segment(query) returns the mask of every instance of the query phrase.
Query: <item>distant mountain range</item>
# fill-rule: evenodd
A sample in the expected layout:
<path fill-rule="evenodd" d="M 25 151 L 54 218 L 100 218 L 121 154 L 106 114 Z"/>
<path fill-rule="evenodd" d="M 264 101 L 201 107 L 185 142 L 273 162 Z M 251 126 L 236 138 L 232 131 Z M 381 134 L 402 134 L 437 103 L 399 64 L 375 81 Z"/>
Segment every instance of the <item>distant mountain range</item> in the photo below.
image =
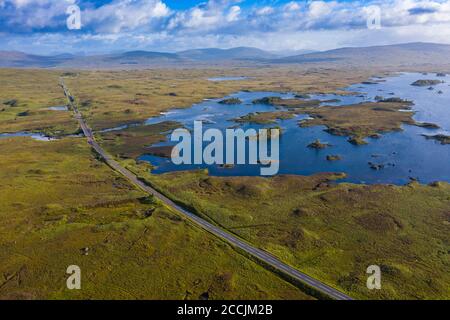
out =
<path fill-rule="evenodd" d="M 450 45 L 429 43 L 409 43 L 394 45 L 350 48 L 343 48 L 322 52 L 318 52 L 309 54 L 305 54 L 282 58 L 272 61 L 275 63 L 299 63 L 330 62 L 343 64 L 362 65 L 378 65 L 389 66 L 434 64 L 432 65 L 446 64 L 450 64 Z"/>
<path fill-rule="evenodd" d="M 102 68 L 107 67 L 132 66 L 144 66 L 179 64 L 200 63 L 209 63 L 214 62 L 221 63 L 235 61 L 265 61 L 278 58 L 281 56 L 255 48 L 239 47 L 240 48 L 224 49 L 210 48 L 189 50 L 176 53 L 155 52 L 147 51 L 135 51 L 113 54 L 86 56 L 63 55 L 49 56 L 44 56 L 32 55 L 21 52 L 0 51 L 0 67 L 40 67 L 44 68 L 53 67 L 80 67 L 91 68 L 98 67 Z"/>
<path fill-rule="evenodd" d="M 214 60 L 263 60 L 279 58 L 279 56 L 277 55 L 260 49 L 247 47 L 237 47 L 239 48 L 223 49 L 212 48 L 206 49 L 197 49 L 180 52 L 179 51 L 178 55 L 186 59 L 201 61 Z"/>
<path fill-rule="evenodd" d="M 205 49 L 197 49 L 171 53 L 144 51 L 134 51 L 112 54 L 85 56 L 66 54 L 50 56 L 42 56 L 13 51 L 0 51 L 0 67 L 73 68 L 140 68 L 160 66 L 217 65 L 290 64 L 329 63 L 342 65 L 385 66 L 438 65 L 450 63 L 450 45 L 427 43 L 409 43 L 404 44 L 368 47 L 352 47 L 320 52 L 311 52 L 307 51 L 293 56 L 285 56 L 255 48 L 245 47 L 226 49 L 209 48 Z"/>
<path fill-rule="evenodd" d="M 67 55 L 43 56 L 28 54 L 22 52 L 14 51 L 0 51 L 0 67 L 42 67 L 44 68 L 49 67 L 53 67 L 73 58 L 74 60 L 75 56 Z"/>

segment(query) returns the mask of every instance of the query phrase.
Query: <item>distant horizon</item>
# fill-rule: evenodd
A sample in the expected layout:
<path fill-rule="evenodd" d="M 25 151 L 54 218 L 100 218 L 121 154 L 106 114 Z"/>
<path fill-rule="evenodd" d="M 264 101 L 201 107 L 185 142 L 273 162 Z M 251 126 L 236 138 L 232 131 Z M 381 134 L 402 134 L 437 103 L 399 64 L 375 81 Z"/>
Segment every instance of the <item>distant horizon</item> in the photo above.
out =
<path fill-rule="evenodd" d="M 229 50 L 242 48 L 243 49 L 254 49 L 281 56 L 288 56 L 289 54 L 278 51 L 271 51 L 256 47 L 242 46 L 236 47 L 221 48 L 217 47 L 201 47 L 177 51 L 160 51 L 137 48 L 129 50 L 122 50 L 91 52 L 67 52 L 63 51 L 44 54 L 37 53 L 18 50 L 12 50 L 2 49 L 0 52 L 14 52 L 37 56 L 50 57 L 61 55 L 86 56 L 98 56 L 105 55 L 122 54 L 132 52 L 164 53 L 173 54 L 198 50 L 221 50 L 225 51 Z M 366 48 L 381 47 L 398 46 L 414 44 L 441 45 L 450 46 L 450 43 L 426 42 L 407 42 L 405 43 L 396 43 L 384 45 L 383 44 L 379 45 L 361 46 L 352 46 L 338 47 L 327 50 L 317 50 L 313 49 L 295 50 L 294 55 L 299 55 L 312 53 L 325 52 L 349 48 Z M 306 53 L 299 53 L 303 51 Z"/>

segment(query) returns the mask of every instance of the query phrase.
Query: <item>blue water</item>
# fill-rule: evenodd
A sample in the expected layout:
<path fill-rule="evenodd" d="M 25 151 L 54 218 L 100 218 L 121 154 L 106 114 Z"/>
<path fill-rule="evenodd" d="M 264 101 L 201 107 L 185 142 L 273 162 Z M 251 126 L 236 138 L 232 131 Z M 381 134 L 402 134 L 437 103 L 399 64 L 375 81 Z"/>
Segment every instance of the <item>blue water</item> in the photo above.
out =
<path fill-rule="evenodd" d="M 49 137 L 39 133 L 23 132 L 17 132 L 15 133 L 0 133 L 0 139 L 4 138 L 23 137 L 29 137 L 35 140 L 42 141 L 52 141 L 56 139 Z"/>
<path fill-rule="evenodd" d="M 208 80 L 214 82 L 231 81 L 235 81 L 244 80 L 248 79 L 248 77 L 238 76 L 224 76 L 222 77 L 218 77 L 208 78 Z"/>
<path fill-rule="evenodd" d="M 450 182 L 450 145 L 442 145 L 437 141 L 425 139 L 422 134 L 434 135 L 439 133 L 450 134 L 450 76 L 442 78 L 429 74 L 406 73 L 383 79 L 371 79 L 379 82 L 375 84 L 356 84 L 345 89 L 358 94 L 348 96 L 336 95 L 311 95 L 311 99 L 330 100 L 339 98 L 339 102 L 324 102 L 323 105 L 341 105 L 354 104 L 366 101 L 373 101 L 376 96 L 397 97 L 413 101 L 414 119 L 423 122 L 437 123 L 442 128 L 432 130 L 404 124 L 403 131 L 385 134 L 379 139 L 367 139 L 369 145 L 355 146 L 347 142 L 347 137 L 332 136 L 324 131 L 324 127 L 300 128 L 297 122 L 308 117 L 302 114 L 293 119 L 277 121 L 284 130 L 280 140 L 280 167 L 279 174 L 287 174 L 308 175 L 321 172 L 346 172 L 347 178 L 341 181 L 372 184 L 379 183 L 404 184 L 414 178 L 425 184 L 436 180 Z M 192 130 L 194 120 L 203 120 L 204 129 L 215 128 L 223 130 L 238 125 L 232 119 L 254 112 L 269 112 L 275 110 L 273 106 L 251 104 L 254 99 L 270 96 L 279 96 L 283 98 L 292 98 L 294 94 L 286 94 L 262 92 L 238 92 L 229 97 L 239 97 L 244 103 L 237 105 L 223 105 L 218 103 L 221 99 L 205 101 L 188 109 L 176 109 L 149 120 L 145 124 L 153 124 L 165 121 L 177 121 Z M 232 168 L 224 168 L 214 165 L 173 165 L 172 160 L 144 154 L 140 159 L 147 161 L 156 167 L 152 172 L 157 174 L 166 172 L 207 168 L 212 176 L 245 176 L 260 175 L 260 165 L 237 165 Z M 419 79 L 439 79 L 447 82 L 434 86 L 434 90 L 428 90 L 428 87 L 414 87 L 409 84 Z M 316 139 L 330 143 L 332 147 L 322 150 L 311 149 L 306 146 Z M 332 162 L 325 160 L 327 155 L 340 155 L 343 160 Z M 385 165 L 383 169 L 377 171 L 370 168 L 369 162 Z M 251 124 L 241 124 L 240 128 L 260 128 L 265 126 Z M 157 145 L 171 145 L 167 142 Z"/>
<path fill-rule="evenodd" d="M 67 106 L 55 106 L 47 108 L 47 110 L 56 111 L 67 111 L 69 110 Z"/>

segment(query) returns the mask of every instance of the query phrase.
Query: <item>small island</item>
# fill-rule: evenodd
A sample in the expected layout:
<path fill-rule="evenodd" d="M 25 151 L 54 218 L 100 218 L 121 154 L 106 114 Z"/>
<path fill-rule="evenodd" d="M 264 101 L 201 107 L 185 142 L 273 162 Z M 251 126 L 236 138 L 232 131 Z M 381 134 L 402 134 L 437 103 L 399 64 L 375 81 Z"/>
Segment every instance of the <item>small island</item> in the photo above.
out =
<path fill-rule="evenodd" d="M 382 169 L 386 166 L 383 164 L 378 164 L 371 162 L 368 163 L 371 169 L 374 170 L 375 170 L 377 171 Z"/>
<path fill-rule="evenodd" d="M 260 99 L 256 99 L 251 103 L 256 104 L 271 105 L 277 107 L 283 107 L 291 110 L 309 108 L 314 108 L 319 106 L 323 101 L 315 100 L 305 100 L 296 98 L 294 99 L 284 99 L 274 96 L 269 97 L 265 97 Z"/>
<path fill-rule="evenodd" d="M 411 84 L 412 86 L 427 87 L 439 84 L 444 83 L 444 81 L 438 80 L 425 80 L 421 79 L 423 80 L 418 80 L 414 82 Z"/>
<path fill-rule="evenodd" d="M 366 141 L 362 138 L 358 136 L 353 136 L 348 139 L 348 142 L 354 145 L 360 146 L 358 145 L 364 145 L 368 144 L 367 141 Z"/>
<path fill-rule="evenodd" d="M 433 123 L 423 122 L 415 122 L 414 125 L 420 127 L 428 129 L 440 129 L 440 126 L 437 125 Z"/>
<path fill-rule="evenodd" d="M 361 82 L 362 84 L 367 85 L 374 85 L 378 84 L 378 82 L 372 81 L 365 81 Z"/>
<path fill-rule="evenodd" d="M 238 98 L 227 98 L 229 99 L 225 99 L 221 101 L 219 101 L 219 104 L 232 105 L 242 104 L 242 101 Z"/>
<path fill-rule="evenodd" d="M 269 124 L 276 123 L 278 119 L 279 120 L 285 120 L 294 118 L 295 114 L 288 112 L 277 111 L 273 111 L 275 112 L 259 112 L 251 113 L 241 117 L 231 120 L 238 123 L 244 123 L 265 124 Z"/>
<path fill-rule="evenodd" d="M 449 136 L 442 134 L 438 134 L 436 135 L 422 135 L 427 139 L 431 139 L 435 140 L 439 142 L 443 145 L 450 144 L 450 136 Z"/>
<path fill-rule="evenodd" d="M 385 98 L 382 96 L 376 95 L 374 99 L 376 102 L 387 103 L 410 103 L 412 102 L 398 97 L 396 97 Z"/>
<path fill-rule="evenodd" d="M 326 143 L 321 143 L 319 139 L 316 140 L 308 145 L 308 148 L 317 149 L 324 149 L 331 146 L 330 144 Z"/>
<path fill-rule="evenodd" d="M 251 102 L 254 104 L 258 104 L 273 105 L 281 101 L 281 98 L 279 97 L 263 97 L 265 98 L 257 99 L 256 99 Z"/>
<path fill-rule="evenodd" d="M 312 97 L 308 94 L 297 94 L 296 93 L 295 98 L 300 99 L 309 99 Z"/>
<path fill-rule="evenodd" d="M 327 158 L 326 156 L 327 161 L 338 161 L 342 159 L 339 155 L 327 155 Z"/>
<path fill-rule="evenodd" d="M 396 97 L 393 97 L 389 98 L 383 98 L 380 100 L 378 100 L 379 102 L 384 103 L 411 103 L 413 102 L 400 98 Z"/>

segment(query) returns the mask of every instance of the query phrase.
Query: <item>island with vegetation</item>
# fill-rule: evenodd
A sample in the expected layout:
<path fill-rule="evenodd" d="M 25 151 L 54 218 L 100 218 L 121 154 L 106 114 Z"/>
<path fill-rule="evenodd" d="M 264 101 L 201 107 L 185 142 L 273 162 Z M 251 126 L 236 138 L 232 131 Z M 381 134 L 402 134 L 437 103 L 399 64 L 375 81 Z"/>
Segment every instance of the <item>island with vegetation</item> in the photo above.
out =
<path fill-rule="evenodd" d="M 219 101 L 220 104 L 233 105 L 242 104 L 242 101 L 238 98 L 230 98 L 226 99 Z"/>
<path fill-rule="evenodd" d="M 327 143 L 323 143 L 318 139 L 316 139 L 316 140 L 309 144 L 308 147 L 308 148 L 317 149 L 324 149 L 330 147 L 331 145 Z"/>
<path fill-rule="evenodd" d="M 439 134 L 435 135 L 423 135 L 425 138 L 435 140 L 439 142 L 444 145 L 446 144 L 450 144 L 450 136 L 442 134 Z"/>
<path fill-rule="evenodd" d="M 326 159 L 328 160 L 326 161 L 337 161 L 342 160 L 341 156 L 337 155 L 327 155 Z"/>
<path fill-rule="evenodd" d="M 443 83 L 444 83 L 444 81 L 438 80 L 425 80 L 421 79 L 423 80 L 418 80 L 414 82 L 411 84 L 412 86 L 427 87 L 437 85 Z"/>

